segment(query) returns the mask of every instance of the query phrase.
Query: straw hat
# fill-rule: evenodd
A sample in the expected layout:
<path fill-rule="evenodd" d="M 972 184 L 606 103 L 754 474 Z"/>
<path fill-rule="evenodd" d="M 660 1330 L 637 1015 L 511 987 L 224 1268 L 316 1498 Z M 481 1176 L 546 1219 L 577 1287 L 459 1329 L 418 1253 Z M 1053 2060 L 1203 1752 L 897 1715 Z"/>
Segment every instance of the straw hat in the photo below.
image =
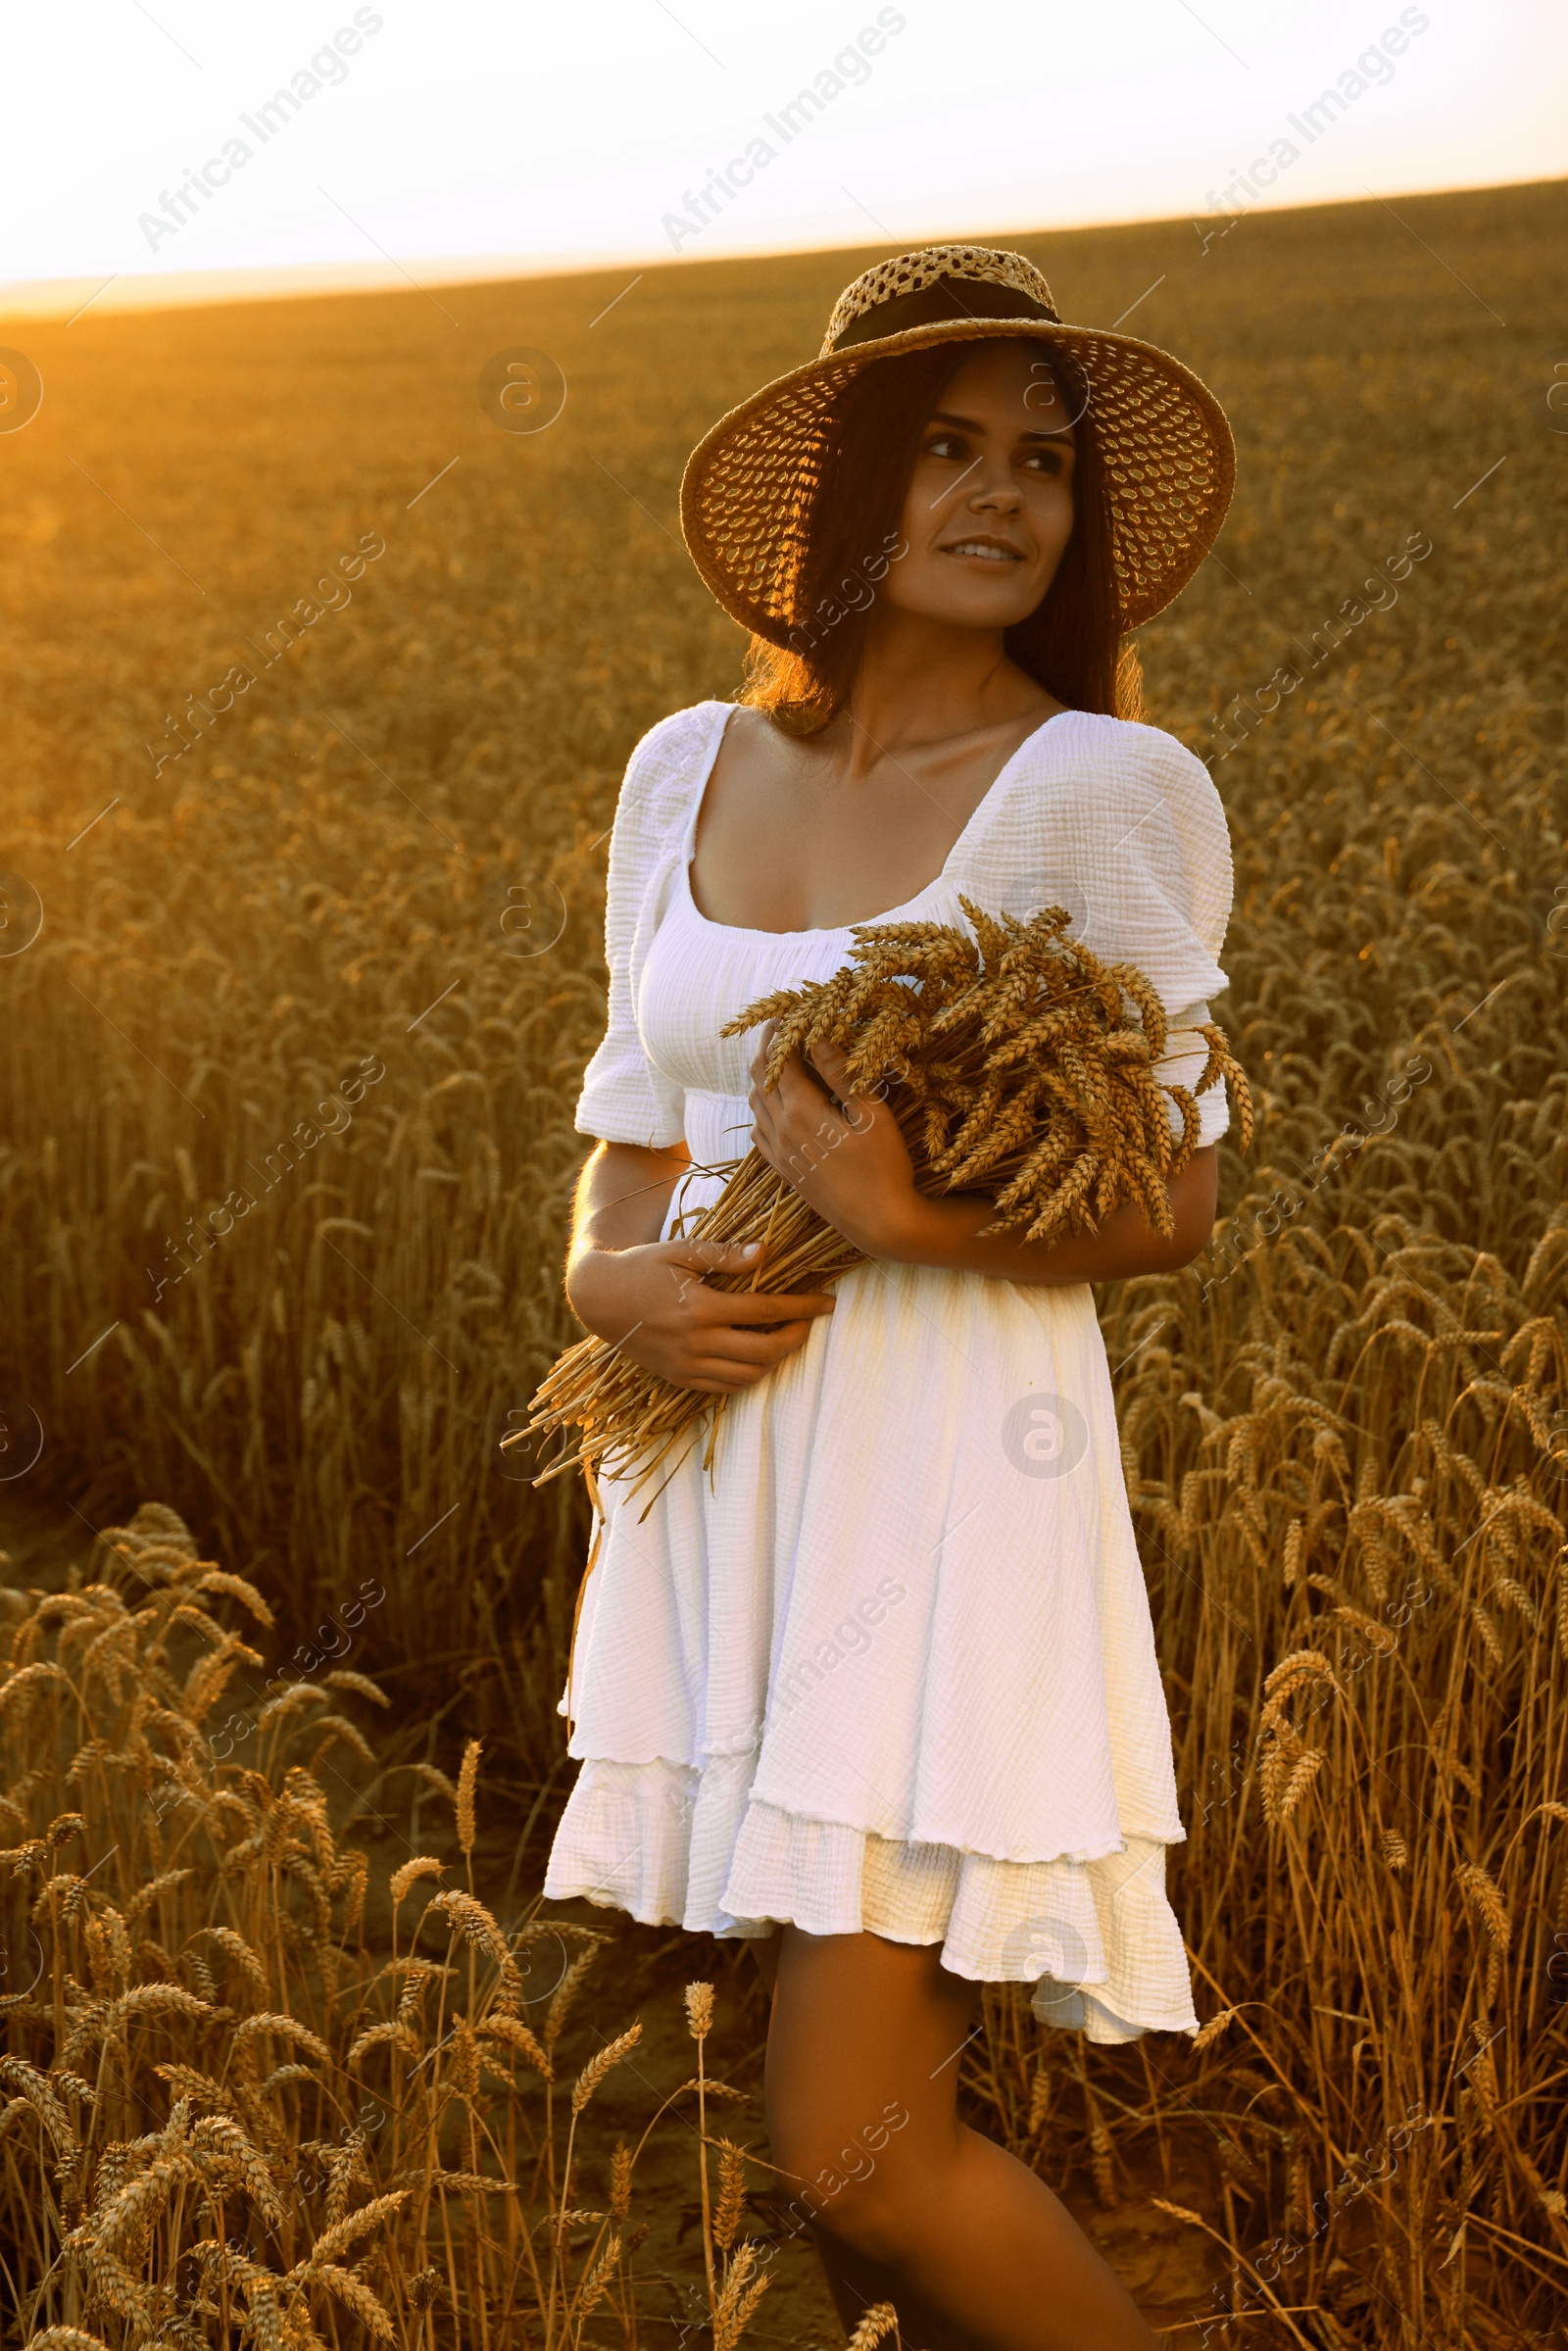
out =
<path fill-rule="evenodd" d="M 1043 273 L 1019 254 L 968 244 L 924 248 L 878 264 L 848 285 L 835 306 L 819 356 L 769 383 L 719 420 L 692 453 L 681 483 L 682 527 L 697 569 L 723 609 L 757 635 L 782 646 L 799 618 L 794 603 L 814 492 L 828 452 L 838 395 L 853 378 L 880 359 L 933 344 L 1023 335 L 1059 347 L 1081 368 L 1104 467 L 1123 628 L 1131 628 L 1165 609 L 1192 576 L 1217 535 L 1233 490 L 1236 453 L 1227 420 L 1213 394 L 1180 361 L 1136 338 L 1061 323 Z"/>

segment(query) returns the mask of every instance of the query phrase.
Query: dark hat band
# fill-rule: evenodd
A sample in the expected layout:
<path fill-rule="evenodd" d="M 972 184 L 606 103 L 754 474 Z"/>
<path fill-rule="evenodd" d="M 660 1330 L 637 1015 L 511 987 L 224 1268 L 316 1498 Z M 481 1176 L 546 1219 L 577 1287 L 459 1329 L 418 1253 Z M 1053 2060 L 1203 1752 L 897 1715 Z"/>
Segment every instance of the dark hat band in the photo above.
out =
<path fill-rule="evenodd" d="M 1020 290 L 1003 283 L 973 278 L 956 279 L 945 274 L 917 290 L 892 297 L 863 311 L 846 326 L 831 347 L 833 352 L 933 323 L 974 318 L 1032 318 L 1060 324 L 1057 312 Z"/>

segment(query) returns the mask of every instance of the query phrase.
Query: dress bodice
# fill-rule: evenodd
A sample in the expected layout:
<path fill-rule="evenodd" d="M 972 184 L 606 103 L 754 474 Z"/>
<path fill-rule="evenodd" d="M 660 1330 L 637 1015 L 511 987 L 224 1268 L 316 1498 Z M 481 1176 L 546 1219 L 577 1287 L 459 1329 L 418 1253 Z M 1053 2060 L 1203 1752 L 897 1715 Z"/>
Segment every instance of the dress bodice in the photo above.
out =
<path fill-rule="evenodd" d="M 939 875 L 915 897 L 872 919 L 926 917 L 962 924 L 961 896 L 992 912 L 1026 916 L 1053 903 L 1068 907 L 1076 936 L 1105 960 L 1137 963 L 1160 996 L 1174 1029 L 1207 1016 L 1207 1000 L 1227 983 L 1218 962 L 1233 879 L 1224 812 L 1203 763 L 1162 730 L 1078 710 L 1048 718 L 1007 760 L 960 832 Z M 701 805 L 732 706 L 714 701 L 675 714 L 649 732 L 630 760 L 612 838 L 607 921 L 610 996 L 608 1032 L 586 1074 L 575 1122 L 584 1134 L 662 1148 L 684 1138 L 696 1158 L 740 1156 L 745 1138 L 717 1145 L 707 1103 L 745 1102 L 756 1041 L 718 1033 L 747 1003 L 771 990 L 826 977 L 850 955 L 852 926 L 777 933 L 713 923 L 699 911 L 689 876 Z M 1200 1103 L 1202 1141 L 1211 1143 L 1227 1124 L 1223 1093 L 1216 1088 Z M 1174 1036 L 1164 1075 L 1190 1081 L 1196 1049 Z"/>

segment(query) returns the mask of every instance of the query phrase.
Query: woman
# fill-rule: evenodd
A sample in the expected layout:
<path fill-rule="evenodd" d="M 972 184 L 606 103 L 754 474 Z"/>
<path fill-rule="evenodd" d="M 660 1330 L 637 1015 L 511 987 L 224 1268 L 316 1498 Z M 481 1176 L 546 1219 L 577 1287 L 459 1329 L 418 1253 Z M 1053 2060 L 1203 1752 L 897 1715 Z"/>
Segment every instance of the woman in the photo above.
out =
<path fill-rule="evenodd" d="M 825 1052 L 764 1093 L 756 1041 L 719 1036 L 746 1002 L 841 965 L 853 923 L 891 915 L 962 921 L 958 892 L 992 911 L 1066 904 L 1087 945 L 1145 969 L 1179 1028 L 1206 1018 L 1232 889 L 1225 821 L 1205 768 L 1169 736 L 1138 723 L 1124 631 L 1170 601 L 1211 543 L 1230 492 L 1231 440 L 1215 401 L 1178 363 L 1128 339 L 1061 326 L 1042 275 L 1020 256 L 950 246 L 881 264 L 841 296 L 822 354 L 727 416 L 695 452 L 682 491 L 688 545 L 718 601 L 755 633 L 741 705 L 705 702 L 657 725 L 632 754 L 611 843 L 609 1033 L 587 1071 L 576 1125 L 599 1140 L 580 1180 L 565 1286 L 577 1318 L 667 1380 L 729 1399 L 710 1475 L 695 1447 L 650 1506 L 605 1481 L 603 1547 L 586 1589 L 569 1691 L 582 1769 L 555 1842 L 545 1891 L 619 1905 L 641 1920 L 752 1938 L 774 1987 L 765 2082 L 772 2159 L 799 2189 L 846 2327 L 879 2297 L 896 2301 L 906 2342 L 1107 2351 L 1153 2341 L 1126 2291 L 1037 2176 L 956 2119 L 957 2066 L 983 1982 L 1031 1983 L 1036 2014 L 1104 2042 L 1197 2026 L 1180 1932 L 1164 1897 L 1164 1846 L 1180 1838 L 1169 1730 L 1090 1284 L 1186 1265 L 1211 1231 L 1224 1100 L 1204 1096 L 1200 1150 L 1170 1188 L 1174 1240 L 1128 1206 L 1059 1247 L 986 1236 L 983 1198 L 920 1198 L 894 1119 L 871 1099 L 843 1099 L 843 1057 Z M 755 1258 L 668 1235 L 720 1180 L 689 1170 L 740 1155 L 751 1141 L 870 1259 L 820 1296 L 720 1294 L 703 1276 Z M 1163 1075 L 1193 1082 L 1202 1049 L 1177 1037 Z"/>

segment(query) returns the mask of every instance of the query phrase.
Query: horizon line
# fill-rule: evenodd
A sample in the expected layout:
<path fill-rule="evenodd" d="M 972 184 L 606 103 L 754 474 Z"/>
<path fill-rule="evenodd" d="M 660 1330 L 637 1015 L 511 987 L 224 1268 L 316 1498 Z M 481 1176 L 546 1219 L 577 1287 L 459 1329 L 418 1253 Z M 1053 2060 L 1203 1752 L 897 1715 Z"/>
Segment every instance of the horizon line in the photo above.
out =
<path fill-rule="evenodd" d="M 858 237 L 715 249 L 703 254 L 673 254 L 630 246 L 590 253 L 508 254 L 416 259 L 412 268 L 400 260 L 293 263 L 198 270 L 23 279 L 0 283 L 0 320 L 73 321 L 92 308 L 105 315 L 403 291 L 605 274 L 628 268 L 646 270 L 862 250 L 881 241 Z M 1385 201 L 1390 194 L 1403 201 L 1563 185 L 1568 174 L 1506 180 L 1460 181 L 1323 198 L 1309 204 L 1258 201 L 1248 208 L 1248 217 L 1336 210 Z M 1014 222 L 987 230 L 955 228 L 923 242 L 971 242 L 982 236 L 1069 237 L 1108 229 L 1156 227 L 1199 217 L 1176 212 L 1043 225 Z"/>

